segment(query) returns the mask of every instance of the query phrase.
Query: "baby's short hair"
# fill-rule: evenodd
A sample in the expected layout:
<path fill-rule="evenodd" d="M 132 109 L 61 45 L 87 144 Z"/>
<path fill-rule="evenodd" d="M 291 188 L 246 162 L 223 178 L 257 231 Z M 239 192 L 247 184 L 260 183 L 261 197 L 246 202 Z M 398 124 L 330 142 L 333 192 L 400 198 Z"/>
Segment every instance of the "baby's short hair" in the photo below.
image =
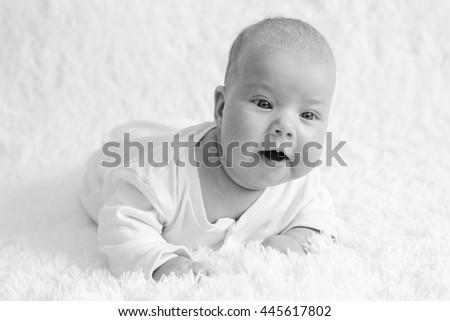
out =
<path fill-rule="evenodd" d="M 334 62 L 334 58 L 330 47 L 325 39 L 317 30 L 307 23 L 298 19 L 287 18 L 283 17 L 278 17 L 274 18 L 268 18 L 249 26 L 242 31 L 240 33 L 234 41 L 230 50 L 228 62 L 225 77 L 225 83 L 230 75 L 235 72 L 240 56 L 248 44 L 254 44 L 265 45 L 269 48 L 295 49 L 306 54 L 316 60 L 321 61 L 326 59 L 330 59 Z"/>

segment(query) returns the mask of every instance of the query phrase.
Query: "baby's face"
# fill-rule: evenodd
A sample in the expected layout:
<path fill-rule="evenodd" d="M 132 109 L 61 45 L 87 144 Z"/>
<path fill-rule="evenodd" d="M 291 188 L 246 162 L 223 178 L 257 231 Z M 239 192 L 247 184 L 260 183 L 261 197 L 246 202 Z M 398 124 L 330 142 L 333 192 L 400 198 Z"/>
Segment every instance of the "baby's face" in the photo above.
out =
<path fill-rule="evenodd" d="M 323 147 L 329 112 L 335 85 L 335 67 L 333 61 L 315 62 L 314 60 L 286 50 L 278 49 L 269 50 L 259 47 L 250 47 L 244 52 L 234 73 L 227 82 L 226 87 L 218 87 L 217 91 L 222 98 L 216 102 L 216 120 L 218 128 L 218 139 L 224 148 L 232 142 L 238 142 L 240 147 L 246 142 L 257 142 L 260 146 L 243 149 L 234 148 L 232 155 L 225 154 L 226 162 L 232 167 L 225 167 L 226 174 L 237 184 L 247 189 L 260 189 L 294 180 L 307 174 L 314 168 L 304 162 L 302 151 L 304 145 L 310 142 L 320 143 Z M 313 147 L 308 150 L 308 162 L 314 162 L 320 158 L 321 150 Z M 242 162 L 251 163 L 255 156 L 260 160 L 256 166 L 245 168 Z M 269 139 L 273 142 L 271 147 L 260 144 Z"/>

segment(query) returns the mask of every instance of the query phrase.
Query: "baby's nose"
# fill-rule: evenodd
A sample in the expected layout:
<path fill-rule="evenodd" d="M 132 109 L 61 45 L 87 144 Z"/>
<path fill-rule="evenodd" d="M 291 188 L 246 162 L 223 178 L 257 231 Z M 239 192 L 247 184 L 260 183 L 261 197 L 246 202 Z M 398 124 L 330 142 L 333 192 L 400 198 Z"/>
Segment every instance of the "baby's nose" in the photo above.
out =
<path fill-rule="evenodd" d="M 293 134 L 292 132 L 288 130 L 284 130 L 277 128 L 272 132 L 277 136 L 281 136 L 285 135 L 290 138 L 294 135 Z"/>
<path fill-rule="evenodd" d="M 291 123 L 290 121 L 281 119 L 277 121 L 273 123 L 272 122 L 271 131 L 272 135 L 284 137 L 285 136 L 290 139 L 292 139 L 294 135 L 294 127 Z"/>

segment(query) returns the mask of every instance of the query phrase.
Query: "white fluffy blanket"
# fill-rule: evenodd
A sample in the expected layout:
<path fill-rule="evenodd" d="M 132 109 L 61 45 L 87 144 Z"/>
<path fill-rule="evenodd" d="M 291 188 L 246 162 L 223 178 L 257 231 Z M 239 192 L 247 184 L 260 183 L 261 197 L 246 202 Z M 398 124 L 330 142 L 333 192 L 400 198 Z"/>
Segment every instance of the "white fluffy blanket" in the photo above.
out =
<path fill-rule="evenodd" d="M 324 1 L 261 1 L 199 0 L 195 1 L 1 0 L 0 8 L 0 300 L 79 300 L 102 299 L 135 300 L 245 299 L 328 300 L 420 300 L 450 299 L 450 41 L 449 1 L 350 1 L 346 0 Z M 168 278 L 159 283 L 147 280 L 137 272 L 115 278 L 109 273 L 105 259 L 97 250 L 95 228 L 80 208 L 77 198 L 86 157 L 99 143 L 103 134 L 114 126 L 136 119 L 149 120 L 161 115 L 190 117 L 196 120 L 212 119 L 214 87 L 222 83 L 228 50 L 234 38 L 243 27 L 265 17 L 278 15 L 302 18 L 315 26 L 326 36 L 334 50 L 338 65 L 338 82 L 329 128 L 336 140 L 347 140 L 342 155 L 348 165 L 323 168 L 325 182 L 334 196 L 340 223 L 340 244 L 324 246 L 319 238 L 315 244 L 325 249 L 320 254 L 302 258 L 264 250 L 254 243 L 237 252 L 213 252 L 202 247 L 194 257 L 217 270 L 216 276 L 199 280 L 189 275 L 181 279 Z"/>

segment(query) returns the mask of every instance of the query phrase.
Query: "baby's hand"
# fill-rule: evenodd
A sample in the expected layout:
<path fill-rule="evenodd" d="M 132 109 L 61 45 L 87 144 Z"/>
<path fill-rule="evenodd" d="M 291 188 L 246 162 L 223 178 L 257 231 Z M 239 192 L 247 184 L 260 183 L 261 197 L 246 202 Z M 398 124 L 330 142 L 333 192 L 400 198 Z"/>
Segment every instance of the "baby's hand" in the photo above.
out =
<path fill-rule="evenodd" d="M 169 260 L 154 271 L 153 275 L 154 281 L 159 281 L 163 275 L 169 275 L 173 273 L 177 276 L 187 273 L 191 271 L 196 275 L 201 274 L 208 276 L 213 273 L 200 263 L 181 256 L 179 256 Z"/>
<path fill-rule="evenodd" d="M 262 245 L 266 247 L 270 247 L 278 250 L 281 252 L 286 254 L 288 249 L 289 250 L 301 254 L 305 254 L 305 250 L 303 248 L 296 240 L 289 236 L 280 234 L 282 235 L 274 235 L 269 237 L 263 241 Z"/>

